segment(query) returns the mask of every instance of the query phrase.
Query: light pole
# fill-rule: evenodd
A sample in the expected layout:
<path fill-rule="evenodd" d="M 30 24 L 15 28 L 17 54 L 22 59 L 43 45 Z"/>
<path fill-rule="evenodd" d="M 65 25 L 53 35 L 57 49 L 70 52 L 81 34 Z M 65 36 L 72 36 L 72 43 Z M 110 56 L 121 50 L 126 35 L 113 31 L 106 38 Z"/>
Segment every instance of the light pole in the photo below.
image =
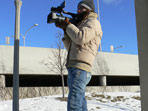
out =
<path fill-rule="evenodd" d="M 13 71 L 13 111 L 19 111 L 19 44 L 20 28 L 20 10 L 22 5 L 22 1 L 20 0 L 15 0 L 15 11 L 16 9 L 15 18 L 15 32 L 14 36 L 15 34 L 14 45 L 14 56 Z"/>
<path fill-rule="evenodd" d="M 34 27 L 38 26 L 38 24 L 34 24 L 34 25 L 27 29 L 27 30 L 23 36 L 21 33 L 21 35 L 23 38 L 23 44 L 25 47 L 25 42 L 27 33 Z"/>
<path fill-rule="evenodd" d="M 119 46 L 114 48 L 114 46 L 112 44 L 110 47 L 111 52 L 113 53 L 115 49 L 122 48 L 123 48 L 123 45 L 121 45 Z"/>
<path fill-rule="evenodd" d="M 99 22 L 101 22 L 100 19 L 100 15 L 99 4 L 99 0 L 97 0 L 97 4 L 98 14 L 98 18 Z M 102 45 L 100 40 L 100 44 L 99 47 L 101 53 L 102 51 Z"/>
<path fill-rule="evenodd" d="M 6 44 L 9 45 L 10 43 L 10 37 L 6 36 Z"/>
<path fill-rule="evenodd" d="M 97 4 L 98 12 L 98 19 L 100 22 L 100 16 L 99 5 L 99 0 L 97 0 Z"/>

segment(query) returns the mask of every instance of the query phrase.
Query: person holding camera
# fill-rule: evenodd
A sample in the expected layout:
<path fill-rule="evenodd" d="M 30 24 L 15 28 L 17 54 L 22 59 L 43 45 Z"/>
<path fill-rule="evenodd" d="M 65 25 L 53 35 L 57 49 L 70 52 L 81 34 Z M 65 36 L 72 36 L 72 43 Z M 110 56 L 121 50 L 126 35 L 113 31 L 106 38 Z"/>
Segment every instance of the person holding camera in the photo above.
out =
<path fill-rule="evenodd" d="M 67 82 L 69 90 L 68 100 L 67 109 L 69 111 L 87 111 L 87 105 L 85 97 L 85 90 L 86 86 L 89 82 L 91 79 L 91 70 L 93 62 L 98 51 L 99 46 L 102 36 L 102 31 L 100 23 L 97 19 L 97 15 L 94 10 L 94 4 L 93 0 L 83 0 L 78 3 L 77 17 L 77 21 L 75 24 L 70 22 L 67 18 L 63 21 L 62 21 L 55 23 L 56 26 L 64 30 L 64 36 L 62 40 L 68 52 L 67 57 L 67 61 L 66 65 L 68 72 L 68 77 Z"/>

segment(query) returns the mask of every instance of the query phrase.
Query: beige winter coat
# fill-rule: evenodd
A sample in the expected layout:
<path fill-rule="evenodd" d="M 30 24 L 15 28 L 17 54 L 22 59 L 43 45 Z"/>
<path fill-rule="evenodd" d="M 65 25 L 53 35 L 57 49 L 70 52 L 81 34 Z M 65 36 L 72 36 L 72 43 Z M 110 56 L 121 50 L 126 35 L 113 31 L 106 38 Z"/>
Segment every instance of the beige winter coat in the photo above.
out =
<path fill-rule="evenodd" d="M 73 67 L 84 70 L 90 72 L 91 72 L 91 68 L 97 52 L 98 50 L 99 44 L 101 40 L 102 36 L 102 31 L 101 26 L 98 20 L 97 19 L 97 14 L 92 12 L 85 18 L 87 19 L 84 20 L 76 26 L 72 24 L 69 24 L 66 29 L 66 33 L 63 40 L 65 46 L 68 51 L 67 62 L 67 67 Z"/>

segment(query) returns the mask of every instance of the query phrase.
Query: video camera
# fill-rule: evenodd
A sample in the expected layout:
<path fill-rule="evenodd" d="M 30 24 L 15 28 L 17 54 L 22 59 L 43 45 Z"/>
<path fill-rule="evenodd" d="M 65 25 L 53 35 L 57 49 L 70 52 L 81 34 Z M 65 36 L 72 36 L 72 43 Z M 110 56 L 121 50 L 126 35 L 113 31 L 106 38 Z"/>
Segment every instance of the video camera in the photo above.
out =
<path fill-rule="evenodd" d="M 66 16 L 65 18 L 63 15 L 64 14 L 70 15 L 72 18 L 71 18 L 67 17 L 68 18 L 69 18 L 69 21 L 74 24 L 75 24 L 75 23 L 77 20 L 77 14 L 76 14 L 69 12 L 65 12 L 64 10 L 65 6 L 65 2 L 66 1 L 62 2 L 60 6 L 56 7 L 52 7 L 51 10 L 51 14 L 50 12 L 47 18 L 47 23 L 50 23 L 48 24 L 53 23 L 59 22 L 65 20 Z"/>

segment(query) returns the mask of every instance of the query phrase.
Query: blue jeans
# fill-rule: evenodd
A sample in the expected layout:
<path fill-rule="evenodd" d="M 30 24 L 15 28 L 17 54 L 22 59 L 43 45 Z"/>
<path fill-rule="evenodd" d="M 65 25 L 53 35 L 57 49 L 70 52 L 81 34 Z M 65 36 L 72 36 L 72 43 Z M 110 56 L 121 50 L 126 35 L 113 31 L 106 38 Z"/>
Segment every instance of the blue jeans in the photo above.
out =
<path fill-rule="evenodd" d="M 86 86 L 89 82 L 91 80 L 91 76 L 90 72 L 86 72 L 86 71 L 75 68 L 68 68 L 68 80 L 67 80 L 69 91 L 68 99 L 67 110 L 70 111 L 87 111 L 87 103 L 85 97 L 85 90 Z"/>

